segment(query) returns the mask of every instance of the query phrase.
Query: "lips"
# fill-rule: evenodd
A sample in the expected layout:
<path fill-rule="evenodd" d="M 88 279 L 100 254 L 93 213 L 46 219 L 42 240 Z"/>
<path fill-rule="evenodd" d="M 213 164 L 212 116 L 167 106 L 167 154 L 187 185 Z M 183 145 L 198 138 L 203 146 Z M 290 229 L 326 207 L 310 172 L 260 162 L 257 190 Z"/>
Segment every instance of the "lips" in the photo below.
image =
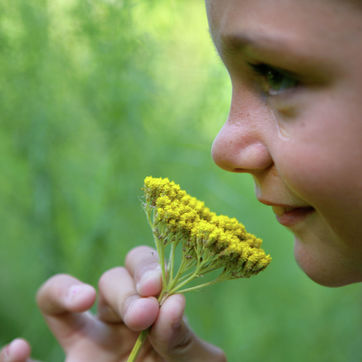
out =
<path fill-rule="evenodd" d="M 272 206 L 273 211 L 277 216 L 281 216 L 287 212 L 289 212 L 297 208 L 289 206 Z"/>
<path fill-rule="evenodd" d="M 276 216 L 279 223 L 285 226 L 292 226 L 302 221 L 310 214 L 314 212 L 314 208 L 309 206 L 305 207 L 280 206 L 272 206 L 273 210 Z"/>
<path fill-rule="evenodd" d="M 287 204 L 270 201 L 262 198 L 258 198 L 259 201 L 264 204 L 272 207 L 278 221 L 282 225 L 290 227 L 299 223 L 305 219 L 308 215 L 312 214 L 315 210 L 312 206 L 306 205 L 300 205 L 292 206 Z"/>

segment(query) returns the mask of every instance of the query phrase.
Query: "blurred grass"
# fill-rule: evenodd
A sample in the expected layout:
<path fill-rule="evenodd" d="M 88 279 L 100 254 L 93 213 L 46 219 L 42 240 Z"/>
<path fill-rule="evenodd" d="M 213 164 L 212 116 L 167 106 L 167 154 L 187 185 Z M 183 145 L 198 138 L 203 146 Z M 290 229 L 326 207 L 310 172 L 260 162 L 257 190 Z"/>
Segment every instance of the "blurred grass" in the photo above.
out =
<path fill-rule="evenodd" d="M 313 284 L 297 267 L 293 258 L 292 236 L 275 222 L 269 210 L 256 204 L 251 177 L 224 173 L 213 165 L 209 151 L 212 140 L 227 115 L 230 89 L 227 74 L 217 57 L 210 40 L 202 2 L 191 0 L 124 1 L 36 0 L 5 0 L 0 3 L 0 260 L 0 345 L 17 336 L 23 336 L 31 341 L 34 356 L 45 361 L 63 361 L 63 354 L 46 328 L 34 302 L 34 296 L 39 285 L 54 273 L 66 272 L 94 285 L 104 269 L 122 264 L 128 249 L 140 244 L 152 245 L 151 236 L 140 205 L 141 187 L 145 175 L 169 177 L 217 212 L 237 217 L 253 232 L 264 239 L 264 248 L 274 256 L 271 266 L 262 274 L 250 280 L 230 281 L 187 296 L 187 314 L 194 329 L 201 336 L 225 349 L 230 361 L 303 361 L 353 362 L 361 360 L 361 293 L 358 285 L 337 289 L 329 289 Z"/>

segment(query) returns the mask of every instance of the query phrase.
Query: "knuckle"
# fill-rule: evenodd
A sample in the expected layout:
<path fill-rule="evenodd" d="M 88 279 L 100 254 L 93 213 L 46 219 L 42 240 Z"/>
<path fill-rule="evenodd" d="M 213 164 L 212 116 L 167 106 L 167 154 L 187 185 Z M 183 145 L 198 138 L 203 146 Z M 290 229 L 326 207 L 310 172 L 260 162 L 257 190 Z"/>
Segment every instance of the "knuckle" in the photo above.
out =
<path fill-rule="evenodd" d="M 121 266 L 119 266 L 110 269 L 104 272 L 101 276 L 98 282 L 98 286 L 99 290 L 104 290 L 104 288 L 106 288 L 112 281 L 115 276 L 121 275 L 127 272 L 125 268 Z"/>
<path fill-rule="evenodd" d="M 36 296 L 36 301 L 38 305 L 40 305 L 47 294 L 50 290 L 54 289 L 54 287 L 59 285 L 61 284 L 60 282 L 66 278 L 71 278 L 71 276 L 61 273 L 59 273 L 52 276 L 48 279 L 41 285 L 37 291 Z"/>
<path fill-rule="evenodd" d="M 178 355 L 184 355 L 192 346 L 194 338 L 190 331 L 186 331 L 183 335 L 179 336 L 179 337 L 175 344 L 170 346 L 169 353 L 172 353 Z"/>
<path fill-rule="evenodd" d="M 139 299 L 139 296 L 134 293 L 130 292 L 126 294 L 121 299 L 117 300 L 117 308 L 120 314 L 123 318 L 124 324 L 128 325 L 130 321 L 129 322 L 128 314 L 130 307 L 135 301 Z"/>

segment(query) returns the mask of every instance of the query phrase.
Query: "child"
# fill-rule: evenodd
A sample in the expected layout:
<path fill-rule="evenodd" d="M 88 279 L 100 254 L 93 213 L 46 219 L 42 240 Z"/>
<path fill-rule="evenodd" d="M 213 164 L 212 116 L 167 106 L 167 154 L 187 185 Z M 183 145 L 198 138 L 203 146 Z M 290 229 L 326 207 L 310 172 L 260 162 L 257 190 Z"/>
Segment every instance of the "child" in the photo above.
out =
<path fill-rule="evenodd" d="M 362 281 L 362 129 L 362 71 L 362 1 L 342 0 L 205 0 L 212 38 L 231 78 L 233 87 L 231 107 L 228 119 L 214 142 L 212 151 L 215 162 L 228 171 L 250 173 L 254 177 L 257 197 L 259 201 L 272 207 L 278 221 L 295 234 L 295 257 L 300 266 L 315 281 L 326 286 L 339 286 Z M 50 328 L 64 349 L 69 361 L 125 361 L 139 331 L 153 325 L 148 344 L 139 360 L 146 361 L 225 361 L 225 354 L 221 350 L 202 341 L 193 334 L 182 319 L 185 302 L 183 296 L 175 295 L 169 298 L 160 310 L 155 297 L 160 290 L 160 273 L 154 251 L 147 247 L 138 247 L 128 254 L 125 266 L 107 271 L 99 281 L 99 308 L 97 316 L 86 313 L 96 300 L 95 289 L 67 275 L 57 275 L 45 283 L 38 292 L 38 303 Z M 25 361 L 29 353 L 29 346 L 23 340 L 16 340 L 10 347 L 3 349 L 0 361 Z M 16 359 L 15 353 L 24 353 Z"/>

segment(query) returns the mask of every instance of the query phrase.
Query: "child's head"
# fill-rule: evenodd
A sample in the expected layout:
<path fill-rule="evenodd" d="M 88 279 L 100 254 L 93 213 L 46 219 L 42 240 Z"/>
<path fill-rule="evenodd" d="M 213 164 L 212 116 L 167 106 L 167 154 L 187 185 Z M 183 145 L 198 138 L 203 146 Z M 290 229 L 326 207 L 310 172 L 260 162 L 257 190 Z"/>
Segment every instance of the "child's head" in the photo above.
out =
<path fill-rule="evenodd" d="M 302 269 L 314 280 L 324 285 L 342 285 L 362 280 L 362 48 L 362 5 L 362 1 L 330 0 L 206 0 L 207 9 L 212 37 L 231 78 L 233 91 L 229 117 L 214 142 L 213 155 L 215 162 L 221 167 L 229 171 L 250 173 L 254 177 L 257 197 L 260 201 L 273 207 L 279 221 L 290 229 L 295 235 L 295 256 Z"/>

